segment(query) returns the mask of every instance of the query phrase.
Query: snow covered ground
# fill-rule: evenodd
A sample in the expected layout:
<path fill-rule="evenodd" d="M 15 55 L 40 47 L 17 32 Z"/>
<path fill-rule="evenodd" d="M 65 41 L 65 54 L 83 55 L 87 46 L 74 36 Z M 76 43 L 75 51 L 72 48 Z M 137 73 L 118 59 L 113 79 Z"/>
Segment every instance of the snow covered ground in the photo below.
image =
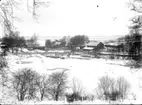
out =
<path fill-rule="evenodd" d="M 98 79 L 102 76 L 107 75 L 111 76 L 115 78 L 117 77 L 124 76 L 128 81 L 131 85 L 131 90 L 130 94 L 132 93 L 136 95 L 136 99 L 138 100 L 133 100 L 131 94 L 129 100 L 126 100 L 122 103 L 141 103 L 142 97 L 142 69 L 141 69 L 136 72 L 135 71 L 137 70 L 133 69 L 128 68 L 130 67 L 123 66 L 127 61 L 121 60 L 117 60 L 101 59 L 97 59 L 93 58 L 89 60 L 81 59 L 73 59 L 69 58 L 65 59 L 52 58 L 48 58 L 39 54 L 34 54 L 32 55 L 18 55 L 20 56 L 12 55 L 8 56 L 7 58 L 9 62 L 9 67 L 12 72 L 19 70 L 17 69 L 28 67 L 26 68 L 31 68 L 36 71 L 40 73 L 49 74 L 53 72 L 63 70 L 67 70 L 67 71 L 69 78 L 70 83 L 74 77 L 75 78 L 80 81 L 85 91 L 85 92 L 93 94 L 95 94 L 95 88 L 97 87 Z M 104 103 L 101 101 L 97 101 L 97 100 L 92 103 Z M 64 103 L 66 102 L 62 102 L 60 103 Z"/>

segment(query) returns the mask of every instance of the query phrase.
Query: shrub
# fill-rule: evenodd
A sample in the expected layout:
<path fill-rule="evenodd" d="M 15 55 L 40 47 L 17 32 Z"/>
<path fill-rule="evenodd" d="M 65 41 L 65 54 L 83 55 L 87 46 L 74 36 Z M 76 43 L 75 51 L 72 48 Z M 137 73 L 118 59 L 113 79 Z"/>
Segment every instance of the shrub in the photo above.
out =
<path fill-rule="evenodd" d="M 71 102 L 75 101 L 82 100 L 82 97 L 79 93 L 75 92 L 77 93 L 66 94 L 67 101 L 70 103 Z"/>
<path fill-rule="evenodd" d="M 66 98 L 68 102 L 71 102 L 81 100 L 81 102 L 84 98 L 84 100 L 87 99 L 87 96 L 82 96 L 83 92 L 83 87 L 81 83 L 78 79 L 73 78 L 73 79 L 71 83 L 71 88 L 70 86 L 72 93 L 70 93 L 66 94 Z"/>
<path fill-rule="evenodd" d="M 66 95 L 67 102 L 69 102 L 70 103 L 74 101 L 74 99 L 73 94 L 66 94 L 65 97 Z"/>
<path fill-rule="evenodd" d="M 99 81 L 97 92 L 98 98 L 105 100 L 112 100 L 114 101 L 120 99 L 125 99 L 127 95 L 130 88 L 130 86 L 128 82 L 126 81 L 124 77 L 120 77 L 116 80 L 113 78 L 111 78 L 107 76 L 104 76 L 100 78 Z"/>
<path fill-rule="evenodd" d="M 73 92 L 72 94 L 74 98 L 75 101 L 81 100 L 81 99 L 83 92 L 83 87 L 81 83 L 78 79 L 73 78 L 71 88 Z"/>
<path fill-rule="evenodd" d="M 116 87 L 120 94 L 120 98 L 122 99 L 125 99 L 126 98 L 130 88 L 130 85 L 124 77 L 119 77 L 117 80 Z"/>

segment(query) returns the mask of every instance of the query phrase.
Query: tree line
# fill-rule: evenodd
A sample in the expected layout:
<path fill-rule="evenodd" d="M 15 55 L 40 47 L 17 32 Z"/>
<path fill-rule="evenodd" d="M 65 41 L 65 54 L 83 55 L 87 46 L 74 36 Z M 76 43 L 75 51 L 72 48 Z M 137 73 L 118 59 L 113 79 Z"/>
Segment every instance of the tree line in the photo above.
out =
<path fill-rule="evenodd" d="M 34 34 L 31 38 L 27 39 L 23 36 L 20 36 L 20 33 L 17 31 L 10 31 L 10 33 L 5 35 L 6 36 L 2 37 L 1 42 L 2 40 L 1 47 L 3 50 L 3 54 L 6 55 L 6 52 L 11 50 L 13 54 L 14 53 L 18 53 L 18 52 L 21 48 L 21 52 L 23 48 L 30 46 L 35 47 L 39 46 L 38 42 L 37 41 L 38 36 Z"/>
<path fill-rule="evenodd" d="M 47 100 L 51 100 L 58 101 L 67 99 L 68 102 L 79 101 L 87 100 L 92 101 L 95 99 L 97 99 L 109 101 L 114 101 L 127 99 L 127 97 L 130 91 L 130 85 L 128 81 L 123 77 L 119 77 L 116 79 L 112 78 L 107 75 L 102 77 L 98 79 L 98 84 L 96 88 L 94 89 L 96 90 L 93 94 L 86 93 L 85 89 L 81 83 L 78 79 L 74 78 L 70 82 L 68 79 L 68 74 L 66 70 L 53 72 L 49 74 L 40 74 L 30 68 L 23 68 L 16 71 L 10 72 L 9 72 L 4 68 L 8 68 L 7 62 L 4 58 L 0 63 L 1 68 L 0 69 L 0 74 L 2 78 L 2 80 L 0 83 L 1 86 L 6 89 L 10 89 L 13 96 L 11 97 L 15 97 L 18 101 L 31 100 L 36 100 L 40 101 Z M 69 90 L 71 91 L 66 91 Z"/>
<path fill-rule="evenodd" d="M 76 47 L 79 47 L 84 45 L 85 47 L 85 43 L 86 45 L 89 41 L 89 37 L 85 35 L 76 35 L 72 37 L 69 36 L 65 36 L 62 38 L 58 40 L 52 41 L 49 39 L 48 38 L 45 42 L 45 46 L 48 48 L 54 48 L 63 47 L 67 47 L 68 49 L 75 50 Z M 59 42 L 57 45 L 56 42 Z"/>

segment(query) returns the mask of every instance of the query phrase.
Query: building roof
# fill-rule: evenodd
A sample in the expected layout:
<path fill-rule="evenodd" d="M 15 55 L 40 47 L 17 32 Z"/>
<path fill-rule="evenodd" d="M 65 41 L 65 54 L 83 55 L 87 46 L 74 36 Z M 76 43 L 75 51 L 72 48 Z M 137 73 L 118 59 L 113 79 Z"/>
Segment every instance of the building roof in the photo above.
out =
<path fill-rule="evenodd" d="M 89 46 L 97 46 L 100 42 L 95 41 L 91 41 L 86 45 Z"/>

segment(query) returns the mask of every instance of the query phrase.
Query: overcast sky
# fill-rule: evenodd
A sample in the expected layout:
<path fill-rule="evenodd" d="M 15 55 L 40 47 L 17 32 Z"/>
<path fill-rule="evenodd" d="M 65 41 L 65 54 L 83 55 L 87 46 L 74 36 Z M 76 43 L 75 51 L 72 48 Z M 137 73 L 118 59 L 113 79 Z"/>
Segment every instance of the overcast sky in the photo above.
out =
<path fill-rule="evenodd" d="M 19 16 L 22 20 L 22 22 L 16 22 L 15 25 L 20 32 L 22 36 L 31 36 L 35 33 L 36 33 L 40 36 L 48 36 L 52 37 L 57 36 L 64 36 L 71 35 L 69 36 L 80 35 L 87 35 L 91 37 L 93 36 L 97 39 L 102 39 L 102 40 L 120 35 L 125 35 L 129 32 L 128 28 L 129 22 L 128 20 L 134 15 L 134 13 L 130 11 L 127 4 L 128 0 L 50 0 L 50 4 L 48 8 L 42 8 L 38 11 L 40 16 L 38 21 L 40 22 L 38 23 L 34 22 L 30 13 L 27 12 L 26 8 L 23 8 L 23 10 L 19 12 L 17 12 L 17 16 Z"/>

